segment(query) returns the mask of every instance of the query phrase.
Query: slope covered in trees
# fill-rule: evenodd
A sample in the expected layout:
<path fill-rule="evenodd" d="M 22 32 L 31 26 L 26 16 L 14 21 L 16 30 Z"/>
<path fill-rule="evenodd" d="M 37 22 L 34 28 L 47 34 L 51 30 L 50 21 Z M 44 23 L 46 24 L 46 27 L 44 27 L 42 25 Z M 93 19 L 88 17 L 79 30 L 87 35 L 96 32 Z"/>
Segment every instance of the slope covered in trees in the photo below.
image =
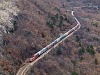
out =
<path fill-rule="evenodd" d="M 2 55 L 1 57 L 0 55 L 0 74 L 5 75 L 16 75 L 16 73 L 20 67 L 21 67 L 24 62 L 24 61 L 33 56 L 33 54 L 37 52 L 50 43 L 62 34 L 70 29 L 76 25 L 76 24 L 73 18 L 68 10 L 73 8 L 75 12 L 76 17 L 78 18 L 82 25 L 81 29 L 77 31 L 74 35 L 67 39 L 56 48 L 54 49 L 42 59 L 37 62 L 34 66 L 29 75 L 34 75 L 32 74 L 39 75 L 99 75 L 100 73 L 100 68 L 97 66 L 100 66 L 100 46 L 99 48 L 100 42 L 100 17 L 100 13 L 99 15 L 100 10 L 90 9 L 84 8 L 86 9 L 75 8 L 75 10 L 73 6 L 79 5 L 79 7 L 83 6 L 84 5 L 84 1 L 88 3 L 86 4 L 93 3 L 96 5 L 99 3 L 90 2 L 86 0 L 19 0 L 15 2 L 15 4 L 19 11 L 17 16 L 13 16 L 14 18 L 15 19 L 10 22 L 13 24 L 14 30 L 15 31 L 9 30 L 10 34 L 4 34 L 3 41 L 3 47 L 1 51 Z M 10 1 L 14 1 L 16 0 L 7 0 Z"/>

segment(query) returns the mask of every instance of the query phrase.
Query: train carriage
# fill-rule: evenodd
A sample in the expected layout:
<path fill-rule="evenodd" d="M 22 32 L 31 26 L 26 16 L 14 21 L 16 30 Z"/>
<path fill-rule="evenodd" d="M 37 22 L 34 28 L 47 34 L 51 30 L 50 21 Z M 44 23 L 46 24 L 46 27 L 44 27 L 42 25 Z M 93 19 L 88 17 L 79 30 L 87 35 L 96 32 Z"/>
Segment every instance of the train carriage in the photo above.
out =
<path fill-rule="evenodd" d="M 74 13 L 72 10 L 72 15 L 75 20 L 77 23 L 78 24 L 66 33 L 60 37 L 58 38 L 50 44 L 35 54 L 34 55 L 33 57 L 29 59 L 29 62 L 33 62 L 35 60 L 44 53 L 54 46 L 66 37 L 68 36 L 80 27 L 80 24 L 76 17 L 75 17 L 73 13 Z"/>

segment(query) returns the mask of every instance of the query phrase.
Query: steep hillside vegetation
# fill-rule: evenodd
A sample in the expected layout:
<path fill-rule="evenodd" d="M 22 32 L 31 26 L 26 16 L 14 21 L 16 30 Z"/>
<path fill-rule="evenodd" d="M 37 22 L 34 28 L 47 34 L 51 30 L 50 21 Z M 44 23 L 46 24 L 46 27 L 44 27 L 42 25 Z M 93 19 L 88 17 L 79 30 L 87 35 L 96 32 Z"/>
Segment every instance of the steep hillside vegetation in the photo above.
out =
<path fill-rule="evenodd" d="M 1 50 L 2 56 L 0 56 L 0 73 L 3 75 L 16 75 L 16 73 L 20 67 L 21 67 L 25 60 L 33 56 L 33 54 L 37 52 L 50 43 L 62 34 L 70 29 L 76 25 L 75 20 L 74 22 L 73 18 L 68 10 L 73 8 L 74 11 L 77 18 L 78 18 L 82 25 L 81 29 L 80 29 L 69 38 L 67 39 L 56 48 L 54 49 L 42 59 L 37 62 L 34 66 L 29 75 L 77 75 L 99 75 L 100 73 L 100 45 L 100 17 L 99 19 L 100 13 L 99 15 L 100 10 L 91 9 L 83 8 L 85 9 L 78 8 L 74 8 L 75 7 L 80 7 L 86 3 L 87 3 L 87 1 L 83 0 L 35 0 L 16 0 L 15 5 L 18 9 L 19 10 L 18 15 L 12 17 L 15 19 L 12 21 L 14 29 L 14 30 L 7 29 L 11 33 L 7 34 L 4 34 L 3 41 L 3 49 Z M 8 0 L 13 2 L 15 0 Z M 9 9 L 13 10 L 13 7 Z M 89 4 L 90 2 L 88 1 Z"/>

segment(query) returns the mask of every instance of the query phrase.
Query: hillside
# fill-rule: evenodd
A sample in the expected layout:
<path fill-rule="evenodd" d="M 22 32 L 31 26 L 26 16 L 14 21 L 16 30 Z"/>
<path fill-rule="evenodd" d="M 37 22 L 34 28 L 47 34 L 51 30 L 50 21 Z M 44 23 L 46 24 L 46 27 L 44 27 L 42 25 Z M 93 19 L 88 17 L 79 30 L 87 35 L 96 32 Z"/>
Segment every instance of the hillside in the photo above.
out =
<path fill-rule="evenodd" d="M 63 42 L 57 47 L 55 48 L 48 54 L 42 59 L 37 62 L 34 66 L 29 75 L 80 75 L 99 75 L 100 73 L 100 17 L 99 0 L 8 0 L 7 4 L 6 0 L 2 1 L 0 0 L 0 25 L 5 27 L 7 32 L 8 33 L 4 33 L 2 29 L 1 30 L 3 36 L 2 38 L 3 42 L 0 51 L 1 56 L 0 57 L 0 74 L 5 75 L 15 75 L 18 70 L 27 59 L 31 57 L 37 52 L 50 43 L 62 34 L 66 32 L 70 29 L 76 25 L 76 23 L 71 15 L 70 11 L 67 11 L 73 9 L 75 12 L 76 17 L 78 18 L 82 25 L 80 29 L 70 37 Z M 83 6 L 88 6 L 86 5 L 91 5 L 93 6 L 98 5 L 98 9 L 86 7 L 84 8 L 80 8 Z M 6 14 L 1 14 L 4 13 Z"/>

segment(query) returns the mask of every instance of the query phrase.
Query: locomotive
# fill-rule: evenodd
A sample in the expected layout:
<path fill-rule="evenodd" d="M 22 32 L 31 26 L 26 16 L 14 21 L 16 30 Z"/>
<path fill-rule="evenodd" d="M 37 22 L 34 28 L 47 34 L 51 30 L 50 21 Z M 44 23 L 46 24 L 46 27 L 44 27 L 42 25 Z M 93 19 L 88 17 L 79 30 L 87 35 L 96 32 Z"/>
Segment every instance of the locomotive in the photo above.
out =
<path fill-rule="evenodd" d="M 37 54 L 33 54 L 35 55 L 31 58 L 29 60 L 30 64 L 32 62 L 39 57 L 39 54 L 35 53 Z"/>

